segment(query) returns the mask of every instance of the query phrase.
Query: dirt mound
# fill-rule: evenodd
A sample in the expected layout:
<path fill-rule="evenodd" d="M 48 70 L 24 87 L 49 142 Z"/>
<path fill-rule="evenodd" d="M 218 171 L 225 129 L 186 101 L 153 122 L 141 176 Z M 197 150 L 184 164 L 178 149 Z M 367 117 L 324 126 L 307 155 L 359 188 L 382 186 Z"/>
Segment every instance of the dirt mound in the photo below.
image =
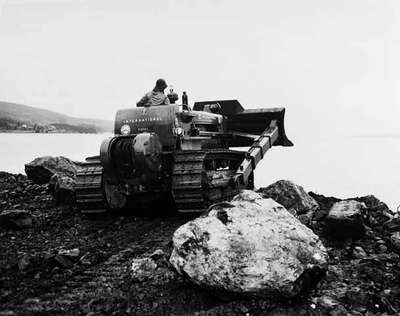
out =
<path fill-rule="evenodd" d="M 396 314 L 400 312 L 400 281 L 399 238 L 400 224 L 385 204 L 371 196 L 355 199 L 367 205 L 362 216 L 366 234 L 357 240 L 337 240 L 328 234 L 325 219 L 332 205 L 339 200 L 309 193 L 320 204 L 310 224 L 313 231 L 319 235 L 329 253 L 329 266 L 327 274 L 314 291 L 305 296 L 283 301 L 259 299 L 231 299 L 225 302 L 209 291 L 203 291 L 176 274 L 167 261 L 171 252 L 171 238 L 175 230 L 188 220 L 180 217 L 139 218 L 129 214 L 116 214 L 94 217 L 83 216 L 72 206 L 56 205 L 48 193 L 47 185 L 35 185 L 24 176 L 0 173 L 0 214 L 6 210 L 25 210 L 33 217 L 33 223 L 30 227 L 16 230 L 11 228 L 0 227 L 0 315 L 66 314 L 115 315 L 133 314 L 150 315 L 180 314 L 223 315 L 255 315 L 263 313 L 274 315 L 341 315 L 347 312 L 353 315 Z M 155 257 L 155 264 L 145 278 L 132 278 L 132 259 Z"/>

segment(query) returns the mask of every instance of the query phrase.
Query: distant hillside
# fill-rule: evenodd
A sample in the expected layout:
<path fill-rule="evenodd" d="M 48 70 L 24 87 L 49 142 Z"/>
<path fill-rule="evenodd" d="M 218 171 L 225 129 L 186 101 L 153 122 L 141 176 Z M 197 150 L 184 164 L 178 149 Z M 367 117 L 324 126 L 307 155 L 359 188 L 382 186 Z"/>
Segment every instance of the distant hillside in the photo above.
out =
<path fill-rule="evenodd" d="M 0 101 L 0 123 L 0 128 L 7 126 L 11 127 L 10 130 L 14 126 L 19 126 L 25 124 L 30 126 L 37 125 L 45 126 L 50 125 L 58 127 L 62 126 L 64 127 L 68 126 L 68 131 L 82 132 L 80 131 L 89 132 L 111 132 L 113 128 L 113 122 L 110 120 L 88 119 L 82 118 L 77 118 L 51 111 L 34 107 L 19 104 Z"/>

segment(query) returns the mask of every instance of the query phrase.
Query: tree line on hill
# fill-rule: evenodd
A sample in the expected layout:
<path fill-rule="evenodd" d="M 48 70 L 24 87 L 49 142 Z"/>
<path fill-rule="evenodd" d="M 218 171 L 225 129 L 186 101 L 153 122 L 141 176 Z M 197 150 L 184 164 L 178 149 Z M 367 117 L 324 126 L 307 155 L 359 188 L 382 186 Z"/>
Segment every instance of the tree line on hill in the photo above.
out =
<path fill-rule="evenodd" d="M 84 124 L 74 125 L 63 123 L 41 124 L 32 123 L 28 122 L 18 121 L 7 118 L 0 118 L 0 132 L 21 131 L 36 133 L 98 133 L 103 131 L 98 129 L 96 126 L 88 124 L 86 125 Z"/>
<path fill-rule="evenodd" d="M 97 119 L 91 118 L 79 118 L 41 108 L 34 107 L 15 103 L 0 101 L 0 132 L 18 131 L 25 132 L 50 133 L 96 133 L 111 132 L 113 128 L 113 122 L 110 120 Z"/>

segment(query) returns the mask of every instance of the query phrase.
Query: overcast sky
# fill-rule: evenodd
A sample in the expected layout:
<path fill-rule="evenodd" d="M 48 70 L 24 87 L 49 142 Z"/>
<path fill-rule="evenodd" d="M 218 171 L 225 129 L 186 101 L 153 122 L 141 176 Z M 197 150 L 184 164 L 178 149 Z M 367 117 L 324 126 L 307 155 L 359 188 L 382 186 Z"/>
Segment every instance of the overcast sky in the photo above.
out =
<path fill-rule="evenodd" d="M 0 0 L 0 99 L 45 108 L 75 116 L 113 119 L 116 109 L 131 106 L 147 91 L 153 87 L 156 79 L 163 76 L 180 93 L 186 89 L 190 100 L 236 98 L 247 108 L 281 106 L 287 107 L 287 128 L 292 134 L 301 133 L 303 128 L 310 132 L 310 126 L 322 133 L 354 134 L 379 133 L 400 133 L 400 0 L 370 0 L 214 1 L 182 1 L 164 0 L 154 1 L 5 0 Z"/>

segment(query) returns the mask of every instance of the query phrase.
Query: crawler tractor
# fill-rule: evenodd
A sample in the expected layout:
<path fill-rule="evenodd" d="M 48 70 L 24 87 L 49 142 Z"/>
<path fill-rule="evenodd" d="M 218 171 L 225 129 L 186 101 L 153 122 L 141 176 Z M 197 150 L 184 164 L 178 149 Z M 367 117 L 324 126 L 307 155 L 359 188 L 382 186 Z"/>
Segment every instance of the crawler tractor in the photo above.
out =
<path fill-rule="evenodd" d="M 254 184 L 253 172 L 268 150 L 274 145 L 293 146 L 291 142 L 286 136 L 284 128 L 285 108 L 253 109 L 245 110 L 237 100 L 195 102 L 193 109 L 176 105 L 141 107 L 118 110 L 115 120 L 115 136 L 103 141 L 100 148 L 100 155 L 86 159 L 77 174 L 76 189 L 77 206 L 85 213 L 94 213 L 125 208 L 134 208 L 141 205 L 146 201 L 170 201 L 179 212 L 202 212 L 214 203 L 231 199 L 242 188 L 253 188 Z M 247 151 L 233 150 L 229 147 L 249 147 Z"/>

